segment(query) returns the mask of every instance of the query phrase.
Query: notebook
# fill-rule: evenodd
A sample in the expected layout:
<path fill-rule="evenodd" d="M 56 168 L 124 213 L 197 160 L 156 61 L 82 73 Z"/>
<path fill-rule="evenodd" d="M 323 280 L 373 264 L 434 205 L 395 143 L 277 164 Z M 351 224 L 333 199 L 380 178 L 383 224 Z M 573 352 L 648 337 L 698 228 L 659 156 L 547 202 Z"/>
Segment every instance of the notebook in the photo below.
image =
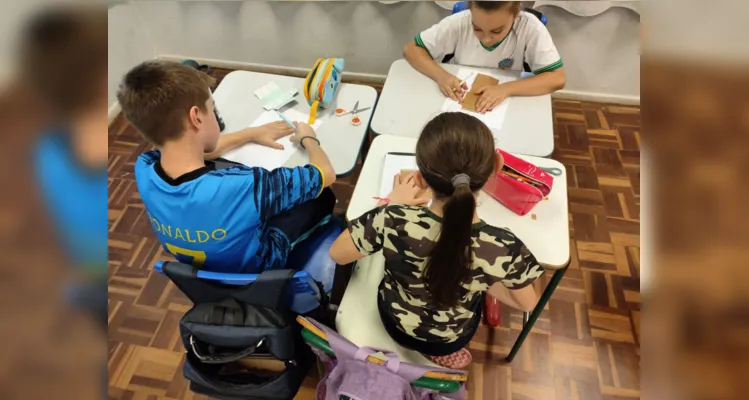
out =
<path fill-rule="evenodd" d="M 383 167 L 379 197 L 386 198 L 392 191 L 395 176 L 401 173 L 402 170 L 418 170 L 414 153 L 400 153 L 395 152 L 391 153 L 386 153 L 385 160 Z"/>

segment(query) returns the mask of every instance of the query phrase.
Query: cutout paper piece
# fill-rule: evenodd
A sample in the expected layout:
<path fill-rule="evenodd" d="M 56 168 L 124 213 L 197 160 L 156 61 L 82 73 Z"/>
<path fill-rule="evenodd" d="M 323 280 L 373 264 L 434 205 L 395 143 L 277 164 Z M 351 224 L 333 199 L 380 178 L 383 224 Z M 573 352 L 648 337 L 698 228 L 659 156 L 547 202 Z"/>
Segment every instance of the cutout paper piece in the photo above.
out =
<path fill-rule="evenodd" d="M 275 82 L 270 82 L 254 92 L 255 96 L 260 100 L 265 110 L 277 110 L 294 100 L 294 98 L 297 94 L 298 90 L 293 88 L 285 91 L 279 88 Z"/>
<path fill-rule="evenodd" d="M 480 89 L 487 86 L 495 86 L 499 84 L 498 80 L 492 77 L 482 74 L 478 74 L 475 79 L 471 87 L 469 92 L 465 94 L 462 104 L 463 109 L 472 111 L 476 111 L 476 104 L 481 95 L 475 93 Z"/>
<path fill-rule="evenodd" d="M 422 197 L 426 195 L 430 200 L 432 197 L 431 191 L 427 188 L 425 189 L 421 189 L 416 196 L 417 198 Z M 400 178 L 403 179 L 407 177 L 407 176 L 412 173 L 417 171 L 413 170 L 405 170 L 405 169 L 400 171 Z M 393 177 L 393 188 L 395 185 L 396 179 L 397 175 Z M 422 205 L 428 204 L 428 200 L 427 202 Z"/>

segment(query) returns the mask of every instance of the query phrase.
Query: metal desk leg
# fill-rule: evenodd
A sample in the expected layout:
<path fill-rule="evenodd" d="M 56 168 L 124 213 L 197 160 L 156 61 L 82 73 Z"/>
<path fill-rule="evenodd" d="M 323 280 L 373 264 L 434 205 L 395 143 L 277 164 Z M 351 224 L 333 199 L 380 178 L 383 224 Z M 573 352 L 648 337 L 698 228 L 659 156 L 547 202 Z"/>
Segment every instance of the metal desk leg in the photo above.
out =
<path fill-rule="evenodd" d="M 536 321 L 553 294 L 556 288 L 565 274 L 568 267 L 555 271 L 550 281 L 541 296 L 536 306 L 528 318 L 524 316 L 524 322 L 522 330 L 519 336 L 516 340 L 509 354 L 506 358 L 506 362 L 512 362 L 526 338 L 532 329 Z"/>

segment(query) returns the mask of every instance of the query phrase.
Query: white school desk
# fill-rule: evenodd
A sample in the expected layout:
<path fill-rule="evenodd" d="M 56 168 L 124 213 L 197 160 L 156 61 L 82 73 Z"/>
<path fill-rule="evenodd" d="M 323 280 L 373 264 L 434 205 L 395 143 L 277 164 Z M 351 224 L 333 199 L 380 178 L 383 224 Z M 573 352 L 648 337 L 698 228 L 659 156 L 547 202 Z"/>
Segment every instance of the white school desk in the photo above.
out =
<path fill-rule="evenodd" d="M 566 171 L 562 164 L 554 160 L 537 157 L 517 155 L 521 158 L 541 167 L 558 168 L 563 171 L 562 175 L 554 178 L 554 184 L 547 200 L 543 200 L 524 216 L 517 215 L 482 191 L 478 199 L 478 216 L 489 224 L 498 227 L 507 227 L 525 243 L 541 264 L 552 266 L 561 267 L 567 264 L 570 255 L 569 238 L 568 201 Z M 386 135 L 375 137 L 372 143 L 350 202 L 346 216 L 348 220 L 353 220 L 375 207 L 378 201 L 372 198 L 379 195 L 384 160 L 387 152 L 414 152 L 417 139 Z M 532 219 L 531 214 L 536 214 L 536 220 Z"/>
<path fill-rule="evenodd" d="M 405 59 L 399 59 L 391 65 L 371 126 L 373 132 L 379 135 L 392 135 L 413 138 L 417 138 L 425 124 L 440 112 L 445 98 L 434 81 L 412 68 Z M 498 132 L 501 148 L 507 152 L 542 157 L 549 157 L 554 150 L 553 121 L 550 95 L 528 97 L 512 97 L 505 118 L 501 131 Z M 520 77 L 520 73 L 495 69 L 473 68 L 450 64 L 440 64 L 449 72 L 456 74 L 459 69 L 463 68 L 497 76 Z"/>
<path fill-rule="evenodd" d="M 341 83 L 335 98 L 328 109 L 318 110 L 317 119 L 324 121 L 316 133 L 338 176 L 343 176 L 352 172 L 355 166 L 371 119 L 373 108 L 359 113 L 361 124 L 357 126 L 351 125 L 351 115 L 339 117 L 334 116 L 333 110 L 338 107 L 351 110 L 356 102 L 359 101 L 359 108 L 374 107 L 377 97 L 376 91 L 369 86 Z M 246 71 L 235 71 L 226 75 L 214 92 L 213 96 L 218 110 L 226 125 L 223 133 L 234 132 L 247 127 L 265 111 L 260 101 L 254 94 L 256 90 L 270 82 L 274 82 L 284 91 L 295 87 L 299 92 L 293 102 L 286 106 L 282 110 L 293 109 L 308 116 L 310 108 L 304 97 L 302 88 L 304 79 L 300 78 Z M 308 156 L 302 149 L 298 149 L 283 166 L 290 167 L 308 164 Z"/>
<path fill-rule="evenodd" d="M 539 166 L 562 169 L 563 175 L 554 178 L 554 185 L 547 199 L 541 202 L 526 216 L 518 216 L 481 191 L 478 201 L 478 213 L 480 218 L 491 225 L 508 228 L 524 242 L 540 263 L 552 270 L 556 270 L 555 276 L 544 292 L 533 314 L 527 314 L 524 319 L 533 321 L 522 332 L 508 360 L 512 359 L 562 277 L 570 258 L 568 211 L 568 198 L 565 166 L 555 160 L 528 156 L 519 156 Z M 384 275 L 384 259 L 380 252 L 357 262 L 336 316 L 336 324 L 339 333 L 359 346 L 379 347 L 393 350 L 406 361 L 419 363 L 429 363 L 421 354 L 399 347 L 389 336 L 380 322 L 376 299 L 379 283 Z M 375 207 L 382 177 L 384 159 L 388 152 L 414 152 L 417 139 L 386 135 L 375 137 L 370 148 L 347 211 L 347 220 L 352 220 Z M 536 220 L 532 219 L 531 214 L 536 214 Z"/>

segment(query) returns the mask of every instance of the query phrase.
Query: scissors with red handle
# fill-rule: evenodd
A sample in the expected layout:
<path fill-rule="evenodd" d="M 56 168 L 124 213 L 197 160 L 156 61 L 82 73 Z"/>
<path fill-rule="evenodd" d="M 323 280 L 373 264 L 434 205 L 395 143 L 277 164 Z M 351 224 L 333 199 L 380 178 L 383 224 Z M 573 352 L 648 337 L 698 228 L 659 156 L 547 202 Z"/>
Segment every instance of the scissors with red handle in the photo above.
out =
<path fill-rule="evenodd" d="M 358 112 L 367 110 L 372 107 L 367 107 L 358 109 L 359 101 L 357 101 L 354 106 L 353 110 L 347 112 L 344 108 L 339 108 L 335 109 L 335 115 L 339 117 L 344 115 L 353 114 L 353 117 L 351 121 L 352 125 L 356 126 L 360 125 L 361 121 L 358 115 Z"/>

